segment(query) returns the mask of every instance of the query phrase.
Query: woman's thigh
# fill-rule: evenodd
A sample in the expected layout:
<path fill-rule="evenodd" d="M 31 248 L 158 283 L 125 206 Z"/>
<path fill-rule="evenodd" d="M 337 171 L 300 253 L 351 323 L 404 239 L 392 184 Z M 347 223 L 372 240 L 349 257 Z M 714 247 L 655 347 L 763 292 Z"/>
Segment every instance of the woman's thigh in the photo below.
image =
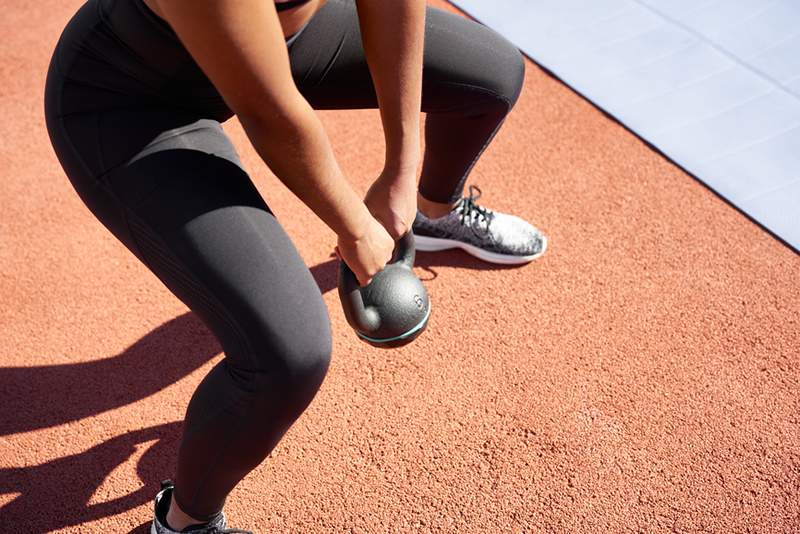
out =
<path fill-rule="evenodd" d="M 519 95 L 524 77 L 524 61 L 518 49 L 506 39 L 486 26 L 456 14 L 428 6 L 426 14 L 423 74 L 422 112 L 448 112 L 466 109 L 486 98 L 505 100 L 511 108 Z M 325 6 L 317 12 L 289 47 L 292 72 L 296 85 L 315 109 L 376 108 L 377 99 L 363 49 L 355 0 L 328 0 Z"/>
<path fill-rule="evenodd" d="M 162 118 L 157 111 L 152 110 L 138 115 L 129 111 L 112 111 L 94 115 L 48 118 L 53 143 L 68 176 L 88 207 L 173 293 L 202 318 L 220 340 L 231 367 L 255 376 L 274 370 L 273 376 L 301 377 L 319 373 L 330 351 L 331 335 L 327 310 L 316 282 L 295 247 L 241 165 L 234 148 L 217 121 L 209 119 L 182 120 L 176 128 L 174 114 L 166 109 Z M 96 166 L 112 156 L 114 166 Z M 93 164 L 88 163 L 96 153 L 105 155 Z"/>

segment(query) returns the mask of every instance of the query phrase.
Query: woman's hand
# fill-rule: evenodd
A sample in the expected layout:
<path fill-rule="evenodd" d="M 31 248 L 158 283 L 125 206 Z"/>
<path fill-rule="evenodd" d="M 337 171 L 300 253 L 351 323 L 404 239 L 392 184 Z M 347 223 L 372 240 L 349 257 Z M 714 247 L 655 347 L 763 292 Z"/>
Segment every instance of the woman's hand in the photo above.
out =
<path fill-rule="evenodd" d="M 336 251 L 337 256 L 344 261 L 353 272 L 362 287 L 368 284 L 377 273 L 381 271 L 392 258 L 395 242 L 380 222 L 370 216 L 364 230 L 357 238 L 338 237 Z"/>
<path fill-rule="evenodd" d="M 384 227 L 395 241 L 410 231 L 417 212 L 417 201 L 416 170 L 395 171 L 385 169 L 372 185 L 365 196 L 364 203 L 372 214 Z"/>

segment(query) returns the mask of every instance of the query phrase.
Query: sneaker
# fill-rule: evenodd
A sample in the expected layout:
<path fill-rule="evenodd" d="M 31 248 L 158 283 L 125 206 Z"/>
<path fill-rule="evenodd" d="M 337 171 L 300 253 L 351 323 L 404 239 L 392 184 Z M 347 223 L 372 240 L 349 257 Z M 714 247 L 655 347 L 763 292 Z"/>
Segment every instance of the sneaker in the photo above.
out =
<path fill-rule="evenodd" d="M 469 196 L 462 197 L 450 212 L 442 217 L 430 219 L 418 211 L 412 229 L 415 239 L 416 251 L 438 251 L 457 247 L 485 261 L 502 264 L 521 264 L 534 260 L 543 254 L 547 246 L 547 239 L 538 229 L 517 216 L 497 212 L 478 205 L 476 201 L 482 194 L 480 187 L 469 185 Z"/>
<path fill-rule="evenodd" d="M 174 531 L 167 526 L 166 517 L 174 488 L 173 483 L 169 480 L 161 481 L 161 491 L 155 496 L 154 513 L 154 517 L 150 532 L 152 534 L 177 534 L 189 532 L 193 534 L 254 534 L 250 531 L 235 529 L 226 529 L 226 522 L 224 513 L 220 511 L 210 522 L 202 524 L 190 526 L 181 531 Z"/>

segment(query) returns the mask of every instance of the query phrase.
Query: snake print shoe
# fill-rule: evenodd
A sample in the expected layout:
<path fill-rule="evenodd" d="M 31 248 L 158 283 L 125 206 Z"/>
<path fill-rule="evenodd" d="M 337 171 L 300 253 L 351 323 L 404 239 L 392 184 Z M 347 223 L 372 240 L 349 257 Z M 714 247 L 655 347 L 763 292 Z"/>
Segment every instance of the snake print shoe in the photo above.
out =
<path fill-rule="evenodd" d="M 250 531 L 235 529 L 226 529 L 226 520 L 223 512 L 219 512 L 217 516 L 209 522 L 201 525 L 188 527 L 181 531 L 174 531 L 167 526 L 166 517 L 171 500 L 174 487 L 171 481 L 167 480 L 161 482 L 161 491 L 155 496 L 154 513 L 154 517 L 150 532 L 152 534 L 178 534 L 188 532 L 195 534 L 254 534 Z"/>
<path fill-rule="evenodd" d="M 469 196 L 462 197 L 449 213 L 441 217 L 430 219 L 418 210 L 412 229 L 415 239 L 416 251 L 438 251 L 457 247 L 485 261 L 502 264 L 520 264 L 530 262 L 543 254 L 547 245 L 547 239 L 538 229 L 517 216 L 497 212 L 478 205 L 476 201 L 482 194 L 480 187 L 469 185 Z"/>

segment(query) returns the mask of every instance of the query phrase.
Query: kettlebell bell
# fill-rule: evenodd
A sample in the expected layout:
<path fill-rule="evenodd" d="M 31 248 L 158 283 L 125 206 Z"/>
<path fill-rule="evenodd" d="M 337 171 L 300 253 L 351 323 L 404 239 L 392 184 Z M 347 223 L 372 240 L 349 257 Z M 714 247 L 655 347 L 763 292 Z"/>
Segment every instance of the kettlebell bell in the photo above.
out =
<path fill-rule="evenodd" d="M 414 234 L 410 231 L 396 242 L 391 261 L 363 287 L 359 286 L 356 276 L 345 262 L 341 259 L 338 277 L 338 290 L 346 319 L 360 339 L 376 347 L 387 348 L 403 346 L 419 336 L 426 328 L 430 314 L 430 301 L 425 287 L 413 271 L 415 253 Z"/>

